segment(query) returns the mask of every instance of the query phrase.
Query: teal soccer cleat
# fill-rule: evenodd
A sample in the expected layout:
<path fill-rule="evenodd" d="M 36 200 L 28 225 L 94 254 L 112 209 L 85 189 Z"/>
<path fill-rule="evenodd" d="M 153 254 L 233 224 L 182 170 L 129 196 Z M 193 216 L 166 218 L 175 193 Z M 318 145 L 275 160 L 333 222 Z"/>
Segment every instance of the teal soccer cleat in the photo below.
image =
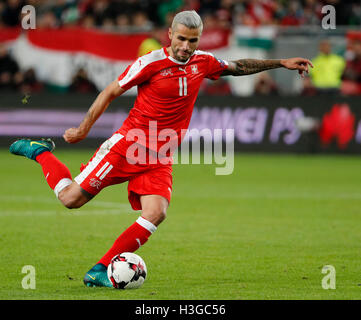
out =
<path fill-rule="evenodd" d="M 11 153 L 16 155 L 20 155 L 32 160 L 35 160 L 38 155 L 46 151 L 52 152 L 55 148 L 55 143 L 50 139 L 35 140 L 27 139 L 20 139 L 11 144 L 9 150 Z"/>
<path fill-rule="evenodd" d="M 89 287 L 113 287 L 113 286 L 107 275 L 107 267 L 100 263 L 98 263 L 91 269 L 87 272 L 83 280 L 84 284 Z"/>

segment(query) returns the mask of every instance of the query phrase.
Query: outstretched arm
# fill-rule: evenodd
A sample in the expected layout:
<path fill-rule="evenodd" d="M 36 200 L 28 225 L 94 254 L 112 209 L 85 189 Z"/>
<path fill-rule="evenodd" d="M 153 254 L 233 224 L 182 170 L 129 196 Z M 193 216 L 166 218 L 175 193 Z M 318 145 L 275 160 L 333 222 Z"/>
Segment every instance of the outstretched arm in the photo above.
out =
<path fill-rule="evenodd" d="M 313 67 L 313 66 L 310 60 L 302 58 L 291 58 L 287 59 L 267 59 L 263 60 L 259 59 L 242 59 L 235 61 L 230 61 L 228 67 L 222 74 L 222 76 L 232 75 L 235 76 L 239 76 L 252 74 L 271 69 L 279 68 L 283 67 L 290 70 L 298 70 L 299 74 L 303 77 L 303 72 L 308 73 L 309 66 Z"/>
<path fill-rule="evenodd" d="M 125 92 L 125 90 L 120 87 L 117 80 L 115 80 L 111 83 L 101 92 L 99 94 L 88 111 L 84 119 L 77 128 L 70 128 L 66 130 L 63 136 L 64 140 L 69 143 L 76 143 L 84 139 L 87 135 L 95 122 L 103 113 L 107 108 L 111 102 L 111 101 Z"/>

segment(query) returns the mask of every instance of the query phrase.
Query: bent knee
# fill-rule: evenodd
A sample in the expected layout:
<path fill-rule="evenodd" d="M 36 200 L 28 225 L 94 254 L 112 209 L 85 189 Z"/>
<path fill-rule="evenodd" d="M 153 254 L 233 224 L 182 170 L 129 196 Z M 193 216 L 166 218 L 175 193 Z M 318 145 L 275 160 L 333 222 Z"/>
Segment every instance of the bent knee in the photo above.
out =
<path fill-rule="evenodd" d="M 63 205 L 67 208 L 70 209 L 74 209 L 79 208 L 84 205 L 87 201 L 88 200 L 84 198 L 84 196 L 75 193 L 75 194 L 71 192 L 65 192 L 68 190 L 64 190 L 64 192 L 60 192 L 58 196 L 58 198 Z"/>
<path fill-rule="evenodd" d="M 160 221 L 160 222 L 165 220 L 167 216 L 166 210 L 164 209 L 162 209 L 158 211 L 156 215 L 157 217 Z"/>

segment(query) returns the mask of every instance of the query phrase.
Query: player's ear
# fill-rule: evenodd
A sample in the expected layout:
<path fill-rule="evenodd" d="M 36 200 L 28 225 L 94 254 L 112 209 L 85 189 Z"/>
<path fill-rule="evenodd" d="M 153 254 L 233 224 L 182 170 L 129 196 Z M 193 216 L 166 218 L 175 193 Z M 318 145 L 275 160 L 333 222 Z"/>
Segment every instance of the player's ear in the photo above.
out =
<path fill-rule="evenodd" d="M 172 28 L 169 28 L 168 30 L 168 34 L 170 41 L 172 38 Z"/>

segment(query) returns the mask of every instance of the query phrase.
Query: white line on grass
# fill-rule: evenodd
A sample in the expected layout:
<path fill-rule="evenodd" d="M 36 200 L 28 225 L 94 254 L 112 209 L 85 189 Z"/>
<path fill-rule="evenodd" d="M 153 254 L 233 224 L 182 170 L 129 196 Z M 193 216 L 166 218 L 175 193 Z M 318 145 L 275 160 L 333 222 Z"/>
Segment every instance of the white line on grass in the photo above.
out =
<path fill-rule="evenodd" d="M 93 202 L 89 202 L 82 208 L 78 210 L 73 210 L 69 213 L 76 215 L 81 215 L 96 214 L 101 215 L 112 214 L 129 213 L 133 212 L 129 204 L 125 203 L 110 202 L 104 201 L 93 200 Z M 31 204 L 39 203 L 56 205 L 60 203 L 56 199 L 52 199 L 43 197 L 38 197 L 15 195 L 0 195 L 0 199 L 1 203 L 15 203 L 19 202 Z M 13 215 L 17 213 L 21 213 L 18 215 L 52 215 L 57 214 L 58 210 L 27 210 L 15 209 L 13 210 L 8 208 L 6 209 L 1 208 L 1 204 L 0 205 L 0 216 L 9 215 Z"/>
<path fill-rule="evenodd" d="M 232 193 L 220 194 L 214 195 L 214 197 L 222 199 L 241 199 L 278 200 L 288 200 L 292 199 L 309 200 L 333 200 L 331 199 L 340 200 L 361 200 L 361 193 L 353 194 L 341 194 L 337 193 L 333 194 L 302 193 L 294 192 L 296 193 L 271 193 L 265 192 L 259 191 L 261 192 L 249 193 Z M 207 193 L 203 193 L 201 194 L 178 194 L 178 197 L 187 198 L 213 198 L 213 194 Z"/>
<path fill-rule="evenodd" d="M 65 213 L 67 212 L 61 212 L 54 210 L 55 211 L 45 210 L 21 210 L 17 209 L 17 210 L 13 209 L 15 210 L 10 210 L 0 211 L 0 217 L 11 216 L 46 216 L 65 215 L 69 215 Z M 71 215 L 78 216 L 83 216 L 104 215 L 118 215 L 120 214 L 129 213 L 129 211 L 113 210 L 106 210 L 102 211 L 96 210 L 84 210 L 80 211 L 75 212 L 77 213 L 70 212 Z"/>

